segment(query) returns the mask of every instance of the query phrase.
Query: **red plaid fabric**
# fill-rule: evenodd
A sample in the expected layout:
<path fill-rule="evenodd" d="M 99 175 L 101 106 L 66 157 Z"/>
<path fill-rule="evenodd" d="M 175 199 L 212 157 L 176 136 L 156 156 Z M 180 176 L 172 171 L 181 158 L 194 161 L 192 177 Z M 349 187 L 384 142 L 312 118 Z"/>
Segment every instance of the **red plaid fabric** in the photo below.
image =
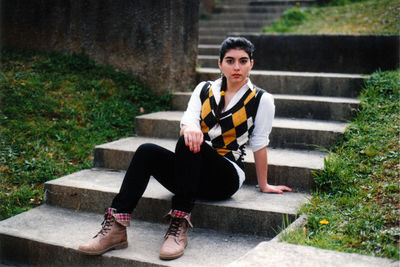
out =
<path fill-rule="evenodd" d="M 174 217 L 177 218 L 190 218 L 191 213 L 187 213 L 182 211 L 176 210 L 171 209 L 169 213 L 170 214 Z"/>
<path fill-rule="evenodd" d="M 129 224 L 131 219 L 131 215 L 128 213 L 117 213 L 117 210 L 113 208 L 108 208 L 107 213 L 107 217 L 108 219 L 112 217 L 110 216 L 114 216 L 115 219 L 123 225 L 128 226 L 129 226 Z"/>

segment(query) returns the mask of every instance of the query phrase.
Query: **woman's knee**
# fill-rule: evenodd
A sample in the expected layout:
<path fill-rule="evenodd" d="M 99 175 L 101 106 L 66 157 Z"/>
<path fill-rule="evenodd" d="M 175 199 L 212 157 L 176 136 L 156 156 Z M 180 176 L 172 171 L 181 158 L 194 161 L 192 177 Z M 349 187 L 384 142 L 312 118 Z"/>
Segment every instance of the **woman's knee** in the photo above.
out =
<path fill-rule="evenodd" d="M 136 151 L 132 159 L 132 163 L 134 161 L 148 162 L 147 161 L 152 158 L 152 154 L 154 150 L 154 144 L 149 143 L 145 143 L 145 144 L 140 145 Z"/>

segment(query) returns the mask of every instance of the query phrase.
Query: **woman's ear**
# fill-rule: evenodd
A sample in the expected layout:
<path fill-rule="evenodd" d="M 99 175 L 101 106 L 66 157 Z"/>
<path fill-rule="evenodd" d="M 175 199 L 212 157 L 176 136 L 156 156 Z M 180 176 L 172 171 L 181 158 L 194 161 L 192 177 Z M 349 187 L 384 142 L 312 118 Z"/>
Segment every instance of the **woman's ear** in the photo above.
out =
<path fill-rule="evenodd" d="M 220 59 L 218 59 L 218 65 L 221 71 L 222 71 L 222 68 Z"/>
<path fill-rule="evenodd" d="M 252 69 L 254 64 L 254 59 L 252 59 L 250 63 L 250 69 Z"/>

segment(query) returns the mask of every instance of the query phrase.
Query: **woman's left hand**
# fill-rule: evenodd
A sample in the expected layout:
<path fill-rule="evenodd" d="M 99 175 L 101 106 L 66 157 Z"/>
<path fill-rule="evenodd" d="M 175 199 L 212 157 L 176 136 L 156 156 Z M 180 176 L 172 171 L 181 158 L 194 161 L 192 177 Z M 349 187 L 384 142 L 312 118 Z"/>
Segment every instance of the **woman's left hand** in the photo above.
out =
<path fill-rule="evenodd" d="M 292 190 L 292 189 L 288 187 L 283 185 L 279 185 L 275 186 L 276 185 L 271 185 L 267 184 L 267 185 L 261 188 L 260 186 L 260 190 L 265 193 L 274 193 L 283 194 L 283 191 L 287 191 L 291 192 Z"/>

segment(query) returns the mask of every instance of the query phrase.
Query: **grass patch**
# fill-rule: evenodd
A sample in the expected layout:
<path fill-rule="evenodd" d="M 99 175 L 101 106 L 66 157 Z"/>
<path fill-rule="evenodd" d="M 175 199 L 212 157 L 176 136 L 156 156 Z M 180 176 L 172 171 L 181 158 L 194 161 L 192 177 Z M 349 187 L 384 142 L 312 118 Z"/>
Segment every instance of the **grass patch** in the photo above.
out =
<path fill-rule="evenodd" d="M 17 51 L 2 49 L 1 54 L 2 67 L 0 75 L 0 102 L 1 106 L 0 117 L 1 140 L 0 145 L 0 220 L 7 218 L 40 204 L 43 197 L 43 182 L 83 169 L 92 167 L 94 146 L 134 134 L 134 120 L 142 108 L 147 112 L 169 109 L 169 95 L 157 96 L 140 83 L 130 74 L 115 71 L 110 67 L 97 64 L 83 54 L 40 53 L 29 51 Z"/>
<path fill-rule="evenodd" d="M 264 28 L 262 32 L 269 33 L 286 33 L 309 34 L 400 34 L 400 0 L 373 0 L 352 2 L 347 0 L 340 1 L 332 1 L 326 5 L 305 8 L 301 7 L 294 7 L 285 11 L 282 18 L 273 23 L 272 25 Z"/>
<path fill-rule="evenodd" d="M 399 152 L 400 124 L 400 70 L 395 71 L 379 72 L 374 73 L 366 83 L 361 95 L 361 107 L 357 115 L 345 132 L 343 142 L 332 149 L 323 170 L 314 172 L 318 191 L 313 197 L 310 203 L 304 206 L 300 212 L 308 215 L 308 221 L 305 227 L 283 236 L 283 240 L 291 243 L 309 245 L 334 250 L 358 253 L 390 258 L 399 260 L 400 214 L 399 176 L 400 172 Z"/>

